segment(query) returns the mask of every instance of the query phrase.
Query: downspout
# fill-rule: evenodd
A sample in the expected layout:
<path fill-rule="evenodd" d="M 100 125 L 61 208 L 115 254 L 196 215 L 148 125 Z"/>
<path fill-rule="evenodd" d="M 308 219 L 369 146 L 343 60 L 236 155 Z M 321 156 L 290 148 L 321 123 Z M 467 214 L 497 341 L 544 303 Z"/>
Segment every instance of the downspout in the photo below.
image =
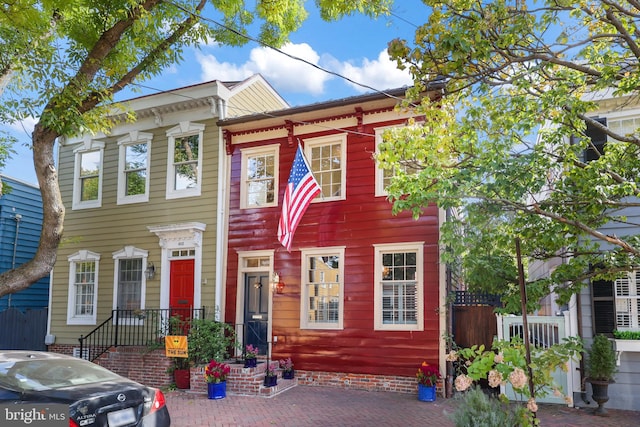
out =
<path fill-rule="evenodd" d="M 22 215 L 18 213 L 13 217 L 16 222 L 15 234 L 13 251 L 12 262 L 12 269 L 15 269 L 16 267 L 17 249 L 19 237 L 19 229 Z M 8 297 L 7 307 L 10 308 L 12 305 L 12 293 L 10 293 Z"/>
<path fill-rule="evenodd" d="M 222 294 L 224 279 L 224 254 L 226 251 L 225 239 L 226 220 L 225 206 L 226 196 L 225 189 L 229 188 L 226 184 L 227 157 L 223 138 L 222 129 L 218 128 L 219 137 L 218 170 L 217 219 L 216 240 L 216 269 L 215 292 L 215 321 L 221 321 L 224 317 L 221 312 L 224 308 L 222 304 Z M 226 101 L 220 97 L 217 97 L 218 120 L 224 120 L 226 113 Z"/>
<path fill-rule="evenodd" d="M 447 312 L 446 335 L 449 341 L 451 338 L 453 331 L 453 301 L 451 297 L 453 285 L 452 282 L 452 277 L 451 264 L 446 264 L 446 290 Z M 446 361 L 446 365 L 445 388 L 444 392 L 445 398 L 451 398 L 453 395 L 453 382 L 455 373 L 452 361 Z M 449 221 L 451 217 L 451 208 L 446 208 L 446 217 L 445 221 Z M 447 348 L 447 352 L 451 351 L 451 348 Z"/>

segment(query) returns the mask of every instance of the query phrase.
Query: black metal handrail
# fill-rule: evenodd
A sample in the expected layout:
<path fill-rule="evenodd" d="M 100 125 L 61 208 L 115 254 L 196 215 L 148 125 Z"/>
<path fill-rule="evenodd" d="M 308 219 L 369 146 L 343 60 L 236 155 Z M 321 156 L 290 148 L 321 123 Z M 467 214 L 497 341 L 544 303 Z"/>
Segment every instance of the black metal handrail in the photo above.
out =
<path fill-rule="evenodd" d="M 179 308 L 159 309 L 128 310 L 118 309 L 112 310 L 111 316 L 86 335 L 82 335 L 79 339 L 80 345 L 80 352 L 79 357 L 92 361 L 96 359 L 113 347 L 124 346 L 146 346 L 152 348 L 159 348 L 164 346 L 164 336 L 171 335 L 187 335 L 191 325 L 190 320 L 194 318 L 205 318 L 205 308 L 198 309 L 183 309 Z"/>

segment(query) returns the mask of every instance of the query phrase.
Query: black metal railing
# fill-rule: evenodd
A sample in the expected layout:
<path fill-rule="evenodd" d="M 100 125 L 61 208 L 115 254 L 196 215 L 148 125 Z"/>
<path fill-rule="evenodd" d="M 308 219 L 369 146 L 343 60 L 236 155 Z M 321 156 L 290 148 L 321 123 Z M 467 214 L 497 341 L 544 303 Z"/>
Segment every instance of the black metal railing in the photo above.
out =
<path fill-rule="evenodd" d="M 111 316 L 86 335 L 82 335 L 79 339 L 80 345 L 80 352 L 79 357 L 92 361 L 96 359 L 113 347 L 124 346 L 146 346 L 150 348 L 160 348 L 164 346 L 164 336 L 169 335 L 187 335 L 191 325 L 190 320 L 194 318 L 205 318 L 205 308 L 198 309 L 182 309 L 178 308 L 160 309 L 128 310 L 118 309 L 112 310 Z"/>

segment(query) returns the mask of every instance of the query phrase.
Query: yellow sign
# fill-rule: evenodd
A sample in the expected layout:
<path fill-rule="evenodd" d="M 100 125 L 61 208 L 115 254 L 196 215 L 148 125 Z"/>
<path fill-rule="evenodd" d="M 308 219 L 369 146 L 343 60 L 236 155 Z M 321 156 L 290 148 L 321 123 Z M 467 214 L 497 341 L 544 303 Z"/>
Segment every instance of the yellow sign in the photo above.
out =
<path fill-rule="evenodd" d="M 165 351 L 167 357 L 171 357 L 188 358 L 188 345 L 187 336 L 165 336 Z"/>

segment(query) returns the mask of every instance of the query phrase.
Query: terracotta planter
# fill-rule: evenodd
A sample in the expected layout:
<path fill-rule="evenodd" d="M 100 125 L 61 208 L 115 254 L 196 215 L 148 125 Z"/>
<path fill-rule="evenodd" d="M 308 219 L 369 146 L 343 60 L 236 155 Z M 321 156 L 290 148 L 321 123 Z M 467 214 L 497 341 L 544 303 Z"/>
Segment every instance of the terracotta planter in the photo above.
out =
<path fill-rule="evenodd" d="M 174 379 L 177 389 L 190 389 L 190 369 L 176 369 L 174 372 Z"/>

